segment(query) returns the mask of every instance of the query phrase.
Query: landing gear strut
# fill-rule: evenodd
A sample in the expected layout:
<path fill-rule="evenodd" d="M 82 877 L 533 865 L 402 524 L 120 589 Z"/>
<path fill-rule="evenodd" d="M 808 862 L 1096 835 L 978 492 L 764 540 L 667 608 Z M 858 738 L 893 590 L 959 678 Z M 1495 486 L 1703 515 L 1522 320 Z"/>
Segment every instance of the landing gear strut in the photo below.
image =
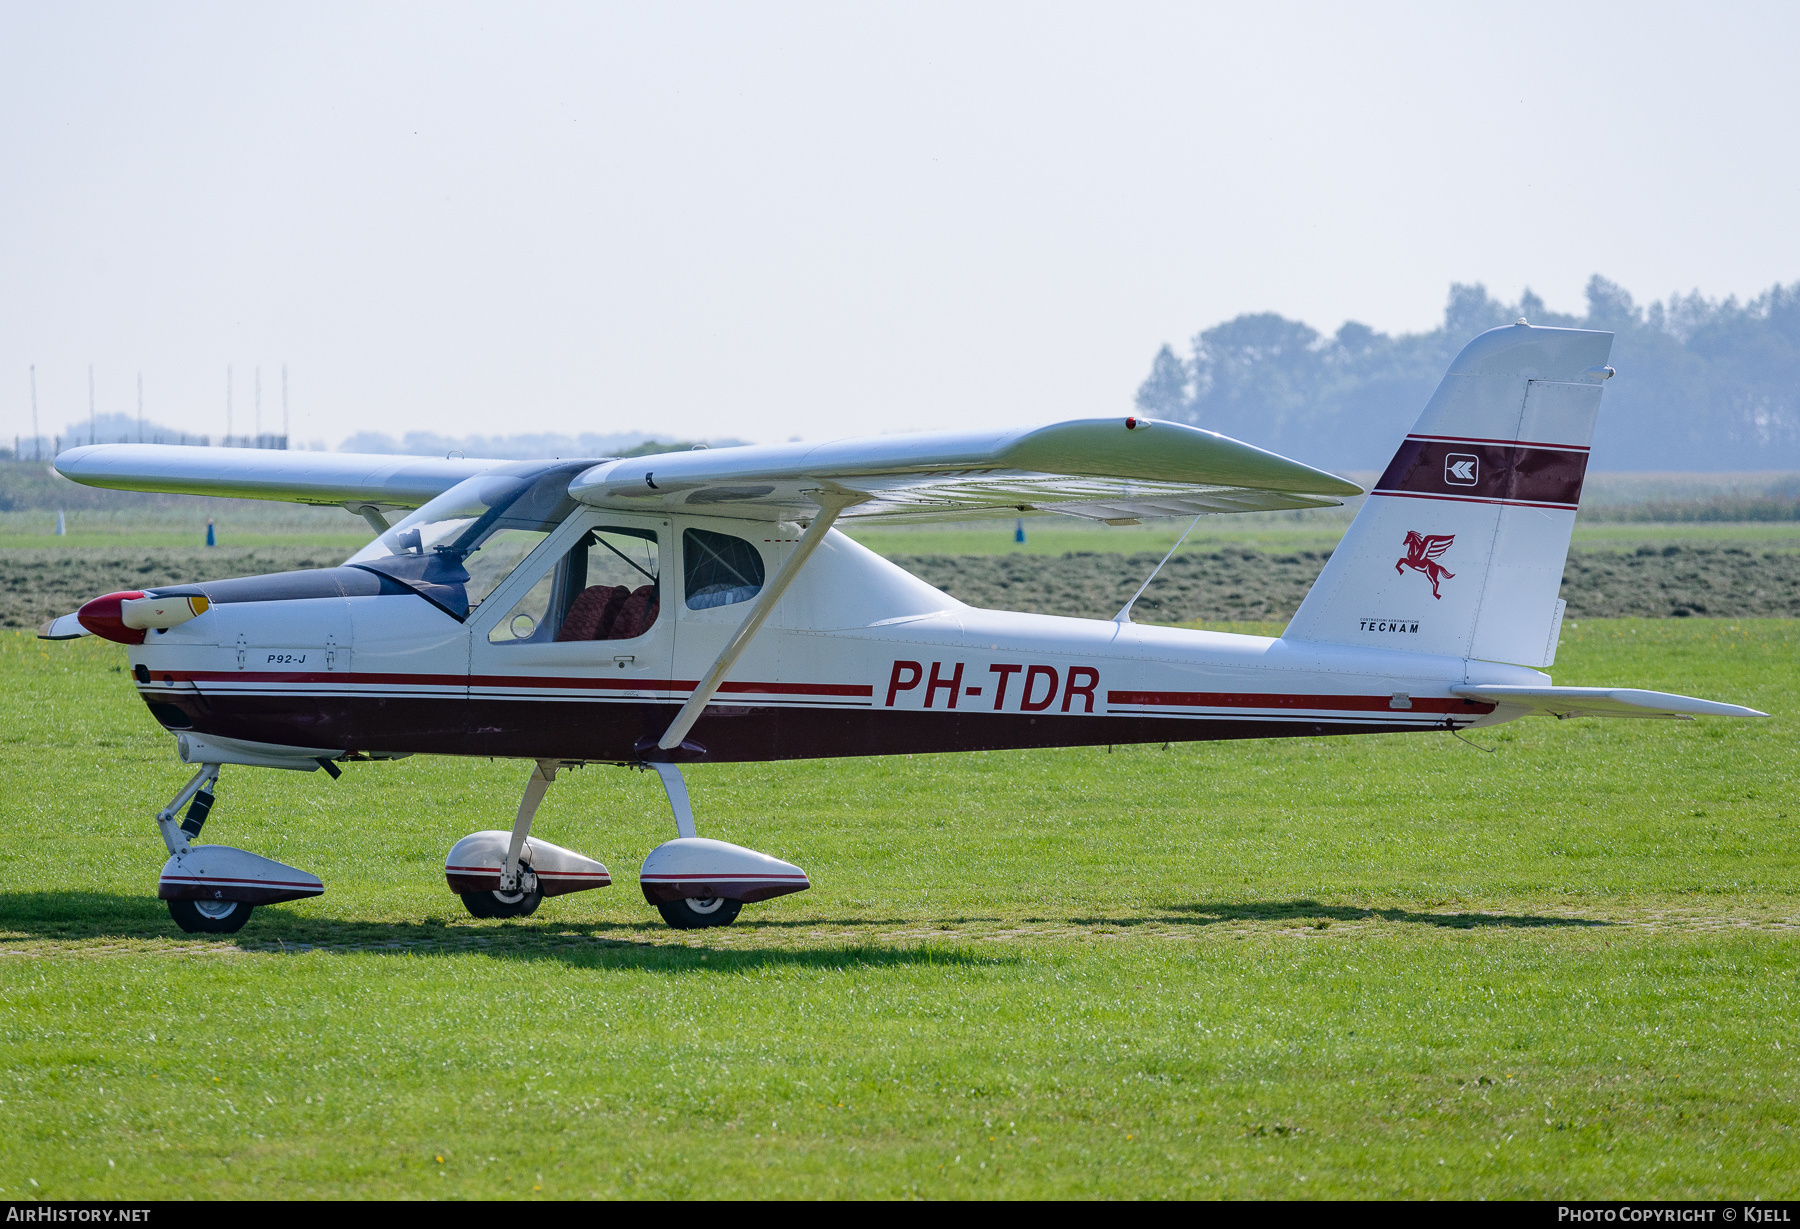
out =
<path fill-rule="evenodd" d="M 215 764 L 202 766 L 156 819 L 172 859 L 179 858 L 190 852 L 189 840 L 197 839 L 216 800 L 214 792 L 221 766 Z M 251 903 L 233 900 L 167 899 L 167 904 L 172 919 L 184 933 L 235 933 L 246 924 L 254 907 Z M 187 812 L 178 828 L 173 819 L 184 803 L 188 804 Z"/>
<path fill-rule="evenodd" d="M 698 837 L 688 792 L 677 764 L 652 761 L 648 766 L 658 773 L 668 798 L 679 835 L 653 850 L 644 862 L 639 878 L 646 900 L 654 905 L 672 928 L 685 930 L 727 926 L 736 920 L 744 904 L 808 889 L 811 883 L 800 867 L 756 851 L 722 841 Z"/>
<path fill-rule="evenodd" d="M 219 764 L 202 764 L 194 776 L 155 818 L 170 855 L 160 874 L 158 896 L 167 902 L 173 921 L 187 934 L 234 934 L 246 924 L 255 906 L 319 895 L 325 889 L 315 875 L 229 846 L 189 844 L 198 837 L 215 802 L 215 787 L 221 770 Z M 175 818 L 185 803 L 189 809 L 179 825 Z"/>
<path fill-rule="evenodd" d="M 535 912 L 544 897 L 608 886 L 611 880 L 605 866 L 574 852 L 541 840 L 528 840 L 533 819 L 562 764 L 554 760 L 541 760 L 536 763 L 527 783 L 511 833 L 495 830 L 474 833 L 457 842 L 446 858 L 445 873 L 449 889 L 457 894 L 472 917 L 484 919 L 528 917 Z"/>
<path fill-rule="evenodd" d="M 526 839 L 536 812 L 560 767 L 555 761 L 539 761 L 529 779 L 518 809 L 498 883 L 493 888 L 458 893 L 471 916 L 484 919 L 526 917 L 534 913 L 542 899 L 537 877 L 526 858 Z"/>

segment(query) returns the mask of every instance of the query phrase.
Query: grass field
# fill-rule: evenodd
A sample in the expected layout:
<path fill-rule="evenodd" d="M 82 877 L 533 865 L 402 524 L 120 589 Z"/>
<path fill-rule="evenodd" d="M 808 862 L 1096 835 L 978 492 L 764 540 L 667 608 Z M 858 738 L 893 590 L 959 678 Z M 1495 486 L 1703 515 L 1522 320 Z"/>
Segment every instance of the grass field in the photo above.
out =
<path fill-rule="evenodd" d="M 1800 622 L 1692 620 L 1582 621 L 1565 629 L 1558 683 L 1629 683 L 1748 703 L 1776 714 L 1769 722 L 1524 722 L 1470 736 L 1408 735 L 696 768 L 691 775 L 702 831 L 799 861 L 816 889 L 748 909 L 729 931 L 679 934 L 662 927 L 635 888 L 637 861 L 673 831 L 653 779 L 615 768 L 574 771 L 552 790 L 536 830 L 610 864 L 616 887 L 550 901 L 528 922 L 469 921 L 441 883 L 442 853 L 463 832 L 506 823 L 526 773 L 520 764 L 426 760 L 348 765 L 343 779 L 229 768 L 208 835 L 321 873 L 325 897 L 262 910 L 230 941 L 182 938 L 151 894 L 163 853 L 149 817 L 185 777 L 104 643 L 0 638 L 0 668 L 10 692 L 0 769 L 9 795 L 0 874 L 0 1196 L 1270 1196 L 1793 1197 L 1800 1192 L 1800 851 L 1794 839 Z"/>

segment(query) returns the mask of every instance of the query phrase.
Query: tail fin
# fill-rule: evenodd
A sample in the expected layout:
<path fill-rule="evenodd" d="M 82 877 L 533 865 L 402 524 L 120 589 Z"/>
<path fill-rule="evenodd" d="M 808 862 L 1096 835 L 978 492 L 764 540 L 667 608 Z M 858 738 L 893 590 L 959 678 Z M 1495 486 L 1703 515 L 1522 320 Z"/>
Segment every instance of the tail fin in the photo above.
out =
<path fill-rule="evenodd" d="M 1286 639 L 1386 647 L 1535 666 L 1552 665 L 1563 609 L 1558 593 L 1578 504 L 1613 335 L 1605 332 L 1533 327 L 1521 323 L 1483 333 L 1462 349 L 1285 632 Z"/>

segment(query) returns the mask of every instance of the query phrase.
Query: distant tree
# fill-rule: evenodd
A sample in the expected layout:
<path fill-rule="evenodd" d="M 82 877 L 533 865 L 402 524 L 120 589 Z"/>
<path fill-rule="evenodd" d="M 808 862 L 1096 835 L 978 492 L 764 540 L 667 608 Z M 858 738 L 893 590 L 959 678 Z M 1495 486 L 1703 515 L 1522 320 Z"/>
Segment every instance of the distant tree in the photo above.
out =
<path fill-rule="evenodd" d="M 1135 400 L 1136 407 L 1145 417 L 1179 420 L 1185 416 L 1190 401 L 1190 375 L 1187 367 L 1168 344 L 1163 344 L 1153 361 L 1150 375 L 1139 387 Z"/>
<path fill-rule="evenodd" d="M 1166 344 L 1158 352 L 1136 402 L 1145 413 L 1194 423 L 1334 469 L 1379 469 L 1415 419 L 1456 352 L 1479 332 L 1525 317 L 1534 325 L 1604 329 L 1615 334 L 1611 362 L 1620 375 L 1607 386 L 1591 464 L 1597 469 L 1742 471 L 1800 469 L 1800 285 L 1775 287 L 1747 303 L 1709 300 L 1696 292 L 1640 307 L 1624 288 L 1596 274 L 1587 284 L 1584 316 L 1551 313 L 1540 296 L 1526 288 L 1515 305 L 1500 302 L 1481 283 L 1451 286 L 1441 327 L 1430 332 L 1389 336 L 1352 320 L 1328 338 L 1303 323 L 1271 313 L 1246 314 L 1197 334 L 1185 360 Z"/>

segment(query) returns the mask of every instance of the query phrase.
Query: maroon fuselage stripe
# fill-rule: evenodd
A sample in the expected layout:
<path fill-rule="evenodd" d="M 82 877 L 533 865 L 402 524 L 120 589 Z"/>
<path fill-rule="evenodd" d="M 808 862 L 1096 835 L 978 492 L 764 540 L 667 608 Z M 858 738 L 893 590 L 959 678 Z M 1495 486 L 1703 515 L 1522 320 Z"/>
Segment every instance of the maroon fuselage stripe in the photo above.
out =
<path fill-rule="evenodd" d="M 153 678 L 164 683 L 252 681 L 261 683 L 415 687 L 498 687 L 690 692 L 698 686 L 698 680 L 673 680 L 638 676 L 633 678 L 550 676 L 433 675 L 339 672 L 291 673 L 244 670 L 240 671 L 158 671 Z M 719 689 L 720 693 L 872 698 L 873 685 L 794 683 L 726 682 Z"/>
<path fill-rule="evenodd" d="M 1319 711 L 1385 711 L 1391 708 L 1389 696 L 1270 693 L 1224 693 L 1108 690 L 1107 704 L 1248 709 L 1301 709 Z M 426 678 L 439 685 L 459 677 L 377 674 L 268 674 L 248 672 L 190 672 L 173 677 L 198 681 L 254 680 L 258 682 L 291 684 L 420 685 Z M 857 697 L 872 697 L 873 687 L 866 685 L 807 683 L 726 683 L 720 693 Z M 606 678 L 473 676 L 470 685 L 543 688 L 608 689 L 626 685 Z M 1483 714 L 1494 706 L 1467 700 L 1419 697 L 1412 702 L 1414 711 Z M 637 680 L 629 690 L 668 690 L 679 694 L 698 686 L 694 681 Z"/>
<path fill-rule="evenodd" d="M 1157 691 L 1108 691 L 1107 703 L 1159 707 L 1189 707 L 1251 709 L 1300 709 L 1318 711 L 1381 711 L 1447 713 L 1462 715 L 1484 715 L 1493 710 L 1494 705 L 1457 698 L 1413 698 L 1410 709 L 1394 710 L 1390 696 L 1311 695 L 1287 694 L 1166 692 Z"/>
<path fill-rule="evenodd" d="M 1293 706 L 1282 713 L 1245 711 L 1211 713 L 1132 710 L 1065 715 L 953 710 L 902 710 L 867 706 L 790 707 L 747 700 L 709 707 L 689 736 L 707 762 L 737 762 L 1028 748 L 1428 730 L 1472 723 L 1492 707 L 1477 701 L 1445 711 L 1448 702 L 1416 699 L 1412 710 L 1391 710 L 1388 696 L 1329 698 L 1338 713 L 1302 711 L 1322 697 L 1282 697 Z M 204 690 L 159 698 L 161 719 L 178 712 L 192 731 L 272 744 L 385 754 L 415 753 L 631 763 L 641 760 L 640 746 L 663 735 L 680 706 L 673 700 L 622 697 L 607 703 L 568 704 L 540 696 L 475 695 L 451 699 L 427 694 L 292 694 L 268 691 Z M 1139 697 L 1167 696 L 1172 693 L 1142 692 Z"/>
<path fill-rule="evenodd" d="M 1589 453 L 1580 447 L 1408 436 L 1373 489 L 1374 493 L 1481 502 L 1517 503 L 1541 507 L 1574 508 L 1579 501 Z"/>

